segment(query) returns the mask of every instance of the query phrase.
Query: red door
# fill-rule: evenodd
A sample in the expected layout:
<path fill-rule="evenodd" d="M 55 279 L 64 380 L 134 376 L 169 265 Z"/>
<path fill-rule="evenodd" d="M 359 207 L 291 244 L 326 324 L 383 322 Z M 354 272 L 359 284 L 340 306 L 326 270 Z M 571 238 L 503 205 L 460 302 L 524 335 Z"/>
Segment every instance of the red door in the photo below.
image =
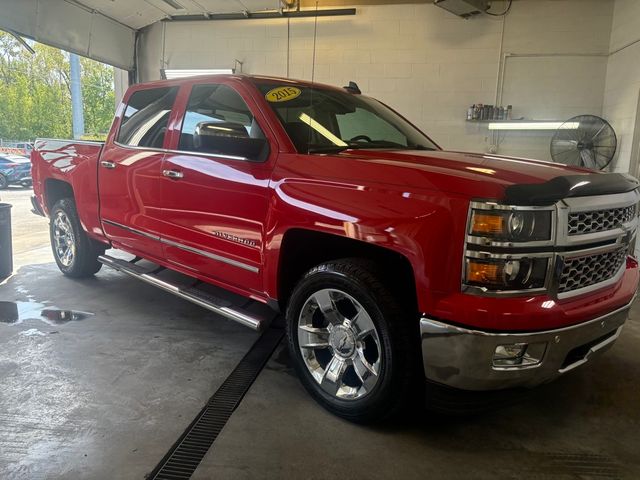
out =
<path fill-rule="evenodd" d="M 159 236 L 159 218 L 161 214 L 162 163 L 164 155 L 163 149 L 171 110 L 177 94 L 177 86 L 136 90 L 130 96 L 120 122 L 119 131 L 111 133 L 112 137 L 103 150 L 98 168 L 98 178 L 100 197 L 100 213 L 103 227 L 106 234 L 116 245 L 143 256 L 152 257 L 162 257 L 162 249 Z"/>
<path fill-rule="evenodd" d="M 262 254 L 264 246 L 264 229 L 269 203 L 269 183 L 272 161 L 276 154 L 259 123 L 241 95 L 230 85 L 210 84 L 185 85 L 178 102 L 180 111 L 185 111 L 184 118 L 178 119 L 172 139 L 172 150 L 168 151 L 163 161 L 163 223 L 161 233 L 165 256 L 168 261 L 206 276 L 215 282 L 248 293 L 262 294 Z"/>

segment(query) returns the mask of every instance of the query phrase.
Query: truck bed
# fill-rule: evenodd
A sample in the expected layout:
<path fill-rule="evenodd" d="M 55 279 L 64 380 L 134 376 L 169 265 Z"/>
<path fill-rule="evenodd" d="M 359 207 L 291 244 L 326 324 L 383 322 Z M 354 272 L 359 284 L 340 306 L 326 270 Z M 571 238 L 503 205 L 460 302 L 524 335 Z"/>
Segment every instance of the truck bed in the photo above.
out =
<path fill-rule="evenodd" d="M 83 202 L 83 208 L 79 210 L 80 218 L 82 223 L 89 235 L 97 239 L 104 239 L 99 219 L 99 212 L 97 174 L 97 169 L 100 156 L 104 143 L 73 140 L 51 139 L 38 139 L 31 153 L 32 171 L 34 193 L 37 201 L 47 216 L 52 205 L 46 198 L 54 198 L 46 192 L 71 187 L 75 193 L 76 198 L 81 198 Z"/>

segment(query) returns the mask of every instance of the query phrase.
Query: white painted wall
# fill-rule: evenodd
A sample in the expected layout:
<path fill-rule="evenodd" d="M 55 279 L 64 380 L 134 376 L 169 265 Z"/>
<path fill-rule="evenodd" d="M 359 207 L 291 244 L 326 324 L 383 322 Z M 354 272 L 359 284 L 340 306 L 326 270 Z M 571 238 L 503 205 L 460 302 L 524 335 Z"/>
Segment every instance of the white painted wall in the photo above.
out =
<path fill-rule="evenodd" d="M 462 20 L 430 4 L 359 6 L 356 17 L 319 18 L 315 73 L 315 80 L 341 86 L 355 79 L 365 93 L 379 98 L 401 112 L 446 148 L 486 152 L 495 140 L 502 140 L 499 153 L 548 159 L 550 133 L 510 133 L 493 138 L 484 125 L 465 123 L 466 110 L 473 103 L 493 104 L 496 99 L 502 53 L 546 55 L 508 58 L 505 69 L 503 104 L 514 104 L 514 115 L 530 118 L 563 120 L 581 113 L 602 114 L 609 42 L 613 11 L 613 0 L 518 0 L 506 20 L 485 16 L 469 20 Z M 139 72 L 141 81 L 160 78 L 160 68 L 231 68 L 235 59 L 244 61 L 244 73 L 286 76 L 288 53 L 290 78 L 311 78 L 314 19 L 291 19 L 289 44 L 287 19 L 268 20 L 158 23 L 144 30 L 139 46 Z M 496 11 L 501 8 L 499 2 L 494 2 Z"/>
<path fill-rule="evenodd" d="M 604 101 L 604 114 L 617 132 L 619 145 L 619 153 L 614 165 L 615 171 L 628 172 L 632 152 L 634 129 L 639 127 L 636 122 L 638 101 L 640 92 L 640 0 L 616 0 L 615 4 L 610 45 L 611 54 L 608 61 Z M 640 172 L 634 171 L 635 176 Z"/>

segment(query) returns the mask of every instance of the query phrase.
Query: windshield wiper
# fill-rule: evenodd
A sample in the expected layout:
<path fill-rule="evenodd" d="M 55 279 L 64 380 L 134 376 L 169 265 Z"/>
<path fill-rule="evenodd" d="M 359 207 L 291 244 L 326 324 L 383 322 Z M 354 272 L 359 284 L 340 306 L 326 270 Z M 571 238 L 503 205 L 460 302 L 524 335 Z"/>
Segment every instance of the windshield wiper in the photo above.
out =
<path fill-rule="evenodd" d="M 307 149 L 308 153 L 338 153 L 348 149 L 353 148 L 348 145 L 344 146 L 334 145 L 315 145 L 311 146 Z"/>
<path fill-rule="evenodd" d="M 351 142 L 349 147 L 355 149 L 368 149 L 383 148 L 388 149 L 411 150 L 436 150 L 433 148 L 427 147 L 423 145 L 418 144 L 414 145 L 404 145 L 396 142 L 384 140 L 374 140 L 370 142 Z"/>
<path fill-rule="evenodd" d="M 409 148 L 413 150 L 428 151 L 436 151 L 436 149 L 432 147 L 428 147 L 423 145 L 417 144 L 409 147 Z"/>
<path fill-rule="evenodd" d="M 380 140 L 371 140 L 373 141 L 359 142 L 350 142 L 349 147 L 355 149 L 364 149 L 387 148 L 406 148 L 406 146 L 392 141 Z"/>
<path fill-rule="evenodd" d="M 436 149 L 419 144 L 407 146 L 391 141 L 379 140 L 381 141 L 363 142 L 350 142 L 347 146 L 335 145 L 319 145 L 317 144 L 309 146 L 308 153 L 338 153 L 350 149 L 356 150 L 377 149 L 417 150 L 428 151 L 433 151 Z"/>

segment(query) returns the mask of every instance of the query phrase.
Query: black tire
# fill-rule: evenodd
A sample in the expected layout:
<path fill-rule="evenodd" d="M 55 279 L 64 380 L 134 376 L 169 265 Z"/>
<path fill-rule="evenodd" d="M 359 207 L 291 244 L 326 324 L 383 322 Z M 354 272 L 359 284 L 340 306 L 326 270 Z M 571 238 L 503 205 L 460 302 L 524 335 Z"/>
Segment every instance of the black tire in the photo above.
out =
<path fill-rule="evenodd" d="M 413 406 L 416 397 L 413 392 L 423 385 L 418 373 L 419 357 L 418 351 L 419 337 L 417 318 L 412 318 L 411 308 L 402 308 L 389 286 L 384 284 L 375 264 L 359 259 L 343 259 L 320 264 L 307 272 L 294 289 L 287 307 L 287 334 L 290 353 L 301 382 L 315 400 L 332 413 L 351 421 L 363 423 L 382 420 L 407 411 L 407 407 Z M 317 380 L 305 361 L 299 342 L 299 322 L 305 325 L 305 314 L 313 303 L 316 293 L 327 290 L 342 292 L 356 300 L 360 307 L 365 309 L 377 332 L 376 350 L 380 345 L 380 367 L 374 385 L 360 398 L 339 398 L 339 394 L 332 395 L 320 386 L 321 380 Z M 323 347 L 335 358 L 337 353 L 330 333 L 327 342 L 332 348 Z M 316 310 L 323 316 L 322 309 L 317 302 Z M 346 315 L 337 318 L 350 318 Z M 344 340 L 339 344 L 344 347 Z"/>
<path fill-rule="evenodd" d="M 2 190 L 8 188 L 9 184 L 8 180 L 7 179 L 4 175 L 0 174 L 0 190 Z"/>
<path fill-rule="evenodd" d="M 55 203 L 50 213 L 50 239 L 54 258 L 61 272 L 65 275 L 74 278 L 82 278 L 92 276 L 100 270 L 103 265 L 96 259 L 106 251 L 100 244 L 89 238 L 81 226 L 75 203 L 72 198 L 64 198 Z M 56 220 L 59 216 L 65 218 L 71 233 L 69 237 L 71 243 L 66 245 L 70 248 L 73 247 L 72 259 L 66 258 L 56 246 L 56 238 L 61 230 L 56 227 Z"/>

